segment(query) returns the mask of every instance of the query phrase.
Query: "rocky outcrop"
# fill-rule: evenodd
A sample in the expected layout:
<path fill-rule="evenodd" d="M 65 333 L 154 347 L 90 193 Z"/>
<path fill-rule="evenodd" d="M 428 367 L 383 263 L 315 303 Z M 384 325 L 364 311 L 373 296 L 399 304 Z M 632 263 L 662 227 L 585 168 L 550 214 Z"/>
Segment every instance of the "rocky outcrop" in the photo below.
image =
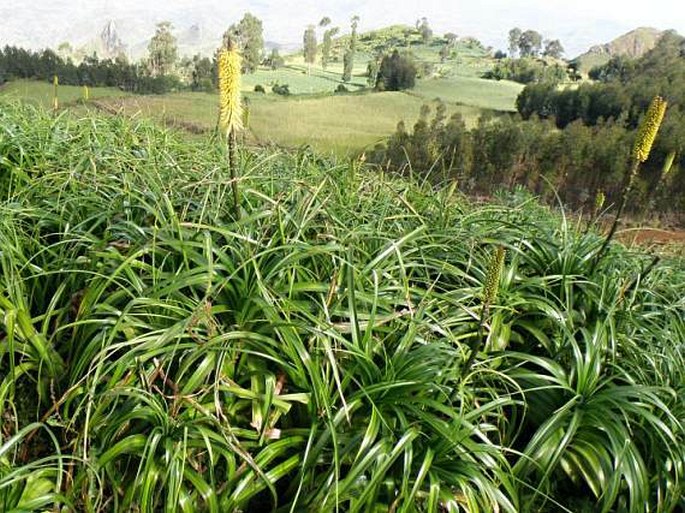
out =
<path fill-rule="evenodd" d="M 103 57 L 113 57 L 126 52 L 126 47 L 119 35 L 114 21 L 110 20 L 101 32 L 99 36 L 99 45 L 103 55 Z"/>

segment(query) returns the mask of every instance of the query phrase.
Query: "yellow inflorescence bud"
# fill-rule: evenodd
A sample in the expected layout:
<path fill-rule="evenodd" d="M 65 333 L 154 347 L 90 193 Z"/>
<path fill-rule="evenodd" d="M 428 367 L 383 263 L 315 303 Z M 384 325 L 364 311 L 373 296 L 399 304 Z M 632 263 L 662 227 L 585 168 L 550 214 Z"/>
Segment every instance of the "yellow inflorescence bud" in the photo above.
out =
<path fill-rule="evenodd" d="M 604 205 L 606 200 L 606 196 L 604 192 L 601 190 L 599 191 L 598 191 L 595 197 L 595 203 L 594 207 L 596 212 L 600 211 Z"/>
<path fill-rule="evenodd" d="M 633 157 L 639 162 L 644 162 L 647 160 L 658 131 L 663 119 L 667 105 L 667 103 L 661 96 L 656 96 L 652 101 L 644 118 L 638 129 L 637 138 L 633 150 Z"/>
<path fill-rule="evenodd" d="M 484 304 L 488 306 L 492 304 L 496 298 L 502 273 L 504 268 L 505 252 L 504 248 L 502 246 L 498 246 L 492 255 L 485 279 L 484 290 Z"/>
<path fill-rule="evenodd" d="M 664 163 L 662 170 L 662 176 L 665 177 L 669 174 L 671 170 L 676 156 L 676 152 L 675 150 L 671 150 L 668 154 Z"/>
<path fill-rule="evenodd" d="M 219 79 L 220 101 L 220 110 L 219 123 L 221 128 L 228 134 L 241 129 L 243 125 L 243 116 L 240 92 L 241 64 L 241 59 L 239 53 L 234 49 L 222 49 L 219 54 L 218 63 Z"/>

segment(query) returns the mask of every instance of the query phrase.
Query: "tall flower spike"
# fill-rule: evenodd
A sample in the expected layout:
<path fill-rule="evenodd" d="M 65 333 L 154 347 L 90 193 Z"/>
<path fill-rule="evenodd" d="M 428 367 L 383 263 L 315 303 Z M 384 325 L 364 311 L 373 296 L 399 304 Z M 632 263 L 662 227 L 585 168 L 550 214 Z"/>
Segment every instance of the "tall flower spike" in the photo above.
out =
<path fill-rule="evenodd" d="M 648 158 L 654 141 L 664 116 L 667 105 L 667 103 L 661 96 L 656 96 L 652 101 L 642 122 L 639 127 L 637 136 L 633 150 L 633 156 L 637 162 L 645 162 Z"/>
<path fill-rule="evenodd" d="M 240 94 L 241 64 L 241 58 L 237 50 L 231 44 L 228 49 L 222 49 L 219 54 L 218 63 L 219 79 L 220 101 L 220 109 L 219 124 L 226 134 L 240 130 L 243 125 L 243 112 Z"/>
<path fill-rule="evenodd" d="M 485 279 L 484 290 L 484 297 L 483 301 L 487 308 L 495 301 L 497 294 L 502 273 L 504 268 L 505 252 L 504 248 L 498 245 L 491 258 Z"/>

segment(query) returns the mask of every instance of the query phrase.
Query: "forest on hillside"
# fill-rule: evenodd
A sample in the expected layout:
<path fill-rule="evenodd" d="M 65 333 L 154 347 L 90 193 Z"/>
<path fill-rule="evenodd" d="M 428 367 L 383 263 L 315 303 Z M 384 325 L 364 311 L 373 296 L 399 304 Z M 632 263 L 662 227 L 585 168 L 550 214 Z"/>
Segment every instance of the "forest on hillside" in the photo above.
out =
<path fill-rule="evenodd" d="M 372 161 L 400 172 L 409 169 L 437 181 L 456 179 L 466 191 L 491 194 L 501 187 L 524 186 L 549 201 L 556 201 L 557 193 L 568 206 L 590 210 L 598 194 L 605 195 L 610 203 L 617 200 L 630 164 L 630 149 L 636 136 L 635 130 L 652 98 L 658 94 L 666 99 L 668 107 L 661 132 L 649 160 L 642 168 L 628 209 L 637 215 L 662 215 L 681 222 L 685 206 L 685 55 L 685 38 L 672 32 L 664 34 L 655 48 L 638 60 L 616 57 L 590 73 L 597 81 L 573 87 L 560 87 L 557 82 L 527 85 L 517 100 L 518 116 L 481 117 L 477 127 L 468 130 L 458 114 L 448 119 L 440 106 L 433 114 L 426 108 L 411 129 L 402 122 L 388 142 L 376 148 Z"/>

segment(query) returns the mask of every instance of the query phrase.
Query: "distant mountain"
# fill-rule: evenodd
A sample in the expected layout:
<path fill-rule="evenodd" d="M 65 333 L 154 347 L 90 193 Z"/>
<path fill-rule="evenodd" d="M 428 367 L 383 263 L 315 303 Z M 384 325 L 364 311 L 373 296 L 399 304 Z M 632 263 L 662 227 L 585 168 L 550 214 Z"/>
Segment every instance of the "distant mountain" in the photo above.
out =
<path fill-rule="evenodd" d="M 154 1 L 130 0 L 0 0 L 0 45 L 16 45 L 31 49 L 56 48 L 67 41 L 73 48 L 81 48 L 97 39 L 103 28 L 113 19 L 116 23 L 116 33 L 127 48 L 128 58 L 137 59 L 146 55 L 148 42 L 155 32 L 156 23 L 169 20 L 173 25 L 173 32 L 179 40 L 180 55 L 191 55 L 197 52 L 209 54 L 220 44 L 223 32 L 248 11 L 263 21 L 265 39 L 276 42 L 284 48 L 293 49 L 302 46 L 302 35 L 307 26 L 326 16 L 331 18 L 333 26 L 338 26 L 342 35 L 350 32 L 350 17 L 355 14 L 360 16 L 359 33 L 365 32 L 395 24 L 413 24 L 419 18 L 426 15 L 436 36 L 452 31 L 460 36 L 473 35 L 487 46 L 506 49 L 508 32 L 514 24 L 535 29 L 552 39 L 560 39 L 568 55 L 577 55 L 596 41 L 607 41 L 632 27 L 613 13 L 590 16 L 581 9 L 566 9 L 567 13 L 561 16 L 559 3 L 542 0 L 523 2 L 492 0 L 459 3 L 460 9 L 443 0 L 428 0 L 420 2 L 392 2 L 388 0 L 299 0 L 295 8 L 295 2 L 264 0 L 174 0 Z M 661 28 L 674 28 L 685 33 L 685 17 L 666 14 L 670 10 L 651 8 L 642 13 L 644 24 Z"/>
<path fill-rule="evenodd" d="M 594 46 L 590 48 L 587 52 L 577 57 L 572 61 L 582 73 L 587 74 L 592 68 L 606 63 L 614 56 L 624 56 L 632 58 L 639 58 L 654 47 L 664 32 L 654 28 L 646 27 L 640 27 L 620 36 L 608 43 Z"/>
<path fill-rule="evenodd" d="M 100 34 L 99 41 L 102 51 L 102 55 L 106 57 L 113 57 L 119 54 L 126 52 L 126 47 L 118 33 L 116 25 L 114 21 L 110 20 Z"/>

